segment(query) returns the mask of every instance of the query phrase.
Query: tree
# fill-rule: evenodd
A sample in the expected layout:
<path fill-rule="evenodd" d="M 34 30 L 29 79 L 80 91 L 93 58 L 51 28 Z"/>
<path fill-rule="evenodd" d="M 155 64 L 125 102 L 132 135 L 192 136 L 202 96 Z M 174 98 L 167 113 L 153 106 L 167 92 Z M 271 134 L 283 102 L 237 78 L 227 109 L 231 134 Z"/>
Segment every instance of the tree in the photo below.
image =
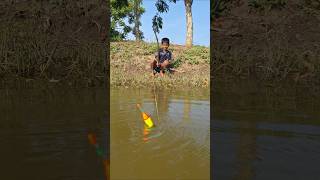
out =
<path fill-rule="evenodd" d="M 167 0 L 157 0 L 155 4 L 156 7 L 158 12 L 156 14 L 153 18 L 152 21 L 152 27 L 156 37 L 157 42 L 158 44 L 158 39 L 156 34 L 159 33 L 160 29 L 162 29 L 163 22 L 161 17 L 160 14 L 169 11 L 169 5 L 167 4 Z M 176 2 L 176 0 L 169 0 L 169 2 L 177 3 Z"/>
<path fill-rule="evenodd" d="M 192 11 L 192 6 L 193 0 L 184 0 L 186 11 L 187 32 L 186 39 L 186 46 L 188 47 L 192 47 L 193 41 L 193 30 Z M 153 29 L 156 36 L 156 33 L 159 33 L 159 30 L 162 29 L 162 25 L 163 25 L 162 19 L 160 15 L 161 13 L 168 12 L 169 10 L 169 5 L 168 5 L 166 0 L 157 0 L 156 5 L 158 12 L 153 18 Z M 176 0 L 169 0 L 169 2 L 173 2 L 176 3 Z M 157 35 L 156 37 L 157 41 L 158 41 Z"/>
<path fill-rule="evenodd" d="M 111 24 L 111 38 L 114 39 L 124 39 L 127 33 L 128 34 L 132 29 L 132 28 L 126 25 L 123 20 L 126 16 L 129 17 L 129 23 L 135 21 L 133 20 L 136 19 L 136 22 L 139 22 L 140 20 L 141 15 L 144 11 L 145 10 L 138 6 L 136 6 L 138 10 L 136 14 L 140 17 L 136 18 L 134 18 L 134 15 L 129 15 L 132 14 L 132 9 L 135 9 L 130 2 L 131 0 L 111 0 L 111 17 L 112 15 Z M 162 19 L 160 15 L 161 13 L 168 12 L 169 8 L 168 1 L 176 3 L 176 0 L 156 0 L 155 5 L 158 11 L 152 20 L 152 27 L 155 33 L 159 33 L 159 30 L 162 29 L 162 23 L 163 25 Z M 142 24 L 136 23 L 137 24 L 134 29 L 135 29 L 134 32 L 139 32 L 137 33 L 133 33 L 139 35 L 143 37 L 141 31 L 137 28 Z M 117 26 L 121 26 L 123 30 L 123 32 L 118 31 L 119 27 Z M 141 3 L 141 0 L 136 1 Z M 140 15 L 139 13 L 140 10 Z M 138 33 L 140 32 L 141 34 Z"/>
<path fill-rule="evenodd" d="M 121 40 L 125 38 L 128 33 L 132 30 L 130 26 L 129 26 L 125 23 L 124 18 L 127 17 L 132 10 L 132 5 L 131 7 L 127 0 L 111 0 L 110 4 L 111 6 L 111 22 L 110 26 L 111 26 L 110 32 L 111 40 Z"/>
<path fill-rule="evenodd" d="M 192 10 L 192 6 L 193 0 L 184 0 L 186 12 L 186 22 L 187 26 L 186 41 L 186 47 L 192 47 L 193 41 L 193 27 Z"/>
<path fill-rule="evenodd" d="M 131 0 L 131 2 L 133 5 L 133 10 L 131 14 L 129 16 L 129 24 L 130 24 L 134 23 L 133 32 L 134 36 L 135 34 L 136 41 L 141 41 L 144 37 L 143 38 L 143 33 L 140 29 L 141 23 L 140 19 L 142 14 L 146 11 L 145 10 L 141 5 L 142 5 L 142 0 Z"/>
<path fill-rule="evenodd" d="M 111 39 L 114 40 L 121 40 L 125 39 L 128 34 L 128 33 L 132 32 L 135 36 L 138 41 L 142 40 L 143 38 L 143 34 L 141 30 L 140 29 L 141 24 L 140 19 L 141 15 L 145 12 L 145 9 L 141 6 L 142 2 L 142 0 L 111 0 Z M 129 25 L 125 22 L 126 17 L 127 18 L 128 18 Z M 133 23 L 133 27 L 129 26 L 132 25 Z"/>

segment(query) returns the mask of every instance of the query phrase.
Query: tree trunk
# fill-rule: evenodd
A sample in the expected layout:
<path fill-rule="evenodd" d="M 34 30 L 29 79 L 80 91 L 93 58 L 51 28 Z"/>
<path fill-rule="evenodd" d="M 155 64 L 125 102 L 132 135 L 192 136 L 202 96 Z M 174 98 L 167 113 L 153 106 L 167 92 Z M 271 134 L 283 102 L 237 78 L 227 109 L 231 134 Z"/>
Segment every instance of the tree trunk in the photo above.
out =
<path fill-rule="evenodd" d="M 142 39 L 140 32 L 140 28 L 139 30 L 140 24 L 140 14 L 139 9 L 141 4 L 141 0 L 134 0 L 134 32 L 136 40 L 137 41 L 141 41 Z"/>
<path fill-rule="evenodd" d="M 193 41 L 193 28 L 192 11 L 192 6 L 193 0 L 184 0 L 186 12 L 186 22 L 187 26 L 186 41 L 186 47 L 192 47 Z"/>

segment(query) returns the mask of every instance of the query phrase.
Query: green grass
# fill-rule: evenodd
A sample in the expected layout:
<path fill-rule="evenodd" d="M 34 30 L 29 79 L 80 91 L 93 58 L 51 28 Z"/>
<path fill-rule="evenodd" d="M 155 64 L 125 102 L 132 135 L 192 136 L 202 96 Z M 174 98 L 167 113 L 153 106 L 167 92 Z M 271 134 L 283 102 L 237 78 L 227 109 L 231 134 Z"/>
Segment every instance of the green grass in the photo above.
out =
<path fill-rule="evenodd" d="M 177 60 L 183 63 L 183 62 L 186 63 L 193 65 L 204 64 L 209 64 L 210 62 L 210 53 L 208 48 L 206 48 L 199 46 L 195 46 L 192 48 L 187 50 L 182 54 L 179 56 Z"/>
<path fill-rule="evenodd" d="M 61 41 L 55 39 L 47 34 L 39 32 L 34 33 L 30 24 L 19 24 L 18 25 L 24 28 L 19 28 L 14 24 L 11 26 L 1 27 L 0 32 L 0 79 L 22 79 L 45 80 L 49 81 L 53 80 L 71 82 L 80 81 L 84 83 L 91 84 L 103 83 L 105 74 L 104 69 L 105 64 L 104 61 L 105 55 L 101 43 L 89 42 L 83 42 L 79 43 L 69 40 Z"/>
<path fill-rule="evenodd" d="M 3 16 L 0 17 L 0 80 L 8 82 L 18 81 L 33 82 L 64 82 L 73 84 L 78 83 L 90 86 L 98 85 L 106 83 L 106 46 L 101 43 L 102 37 L 100 38 L 99 27 L 103 27 L 107 17 L 101 12 L 106 12 L 106 3 L 96 0 L 88 2 L 83 0 L 75 1 L 50 0 L 43 3 L 43 1 L 1 1 L 0 6 L 0 11 Z"/>
<path fill-rule="evenodd" d="M 288 46 L 277 46 L 276 43 L 265 49 L 263 53 L 248 52 L 246 49 L 242 48 L 230 50 L 222 47 L 214 49 L 212 53 L 213 59 L 213 79 L 249 79 L 251 78 L 256 79 L 262 82 L 270 82 L 274 83 L 285 82 L 301 83 L 306 84 L 320 84 L 320 58 L 319 54 L 311 51 L 300 49 L 288 48 Z"/>
<path fill-rule="evenodd" d="M 125 42 L 111 42 L 111 53 L 110 70 L 111 78 L 110 82 L 111 86 L 141 87 L 147 87 L 151 85 L 155 85 L 165 87 L 176 87 L 180 86 L 191 87 L 208 87 L 210 78 L 209 67 L 210 55 L 209 48 L 198 46 L 188 49 L 182 46 L 170 45 L 169 49 L 173 52 L 174 60 L 172 66 L 179 71 L 173 74 L 166 73 L 165 77 L 162 78 L 157 76 L 154 79 L 151 75 L 150 63 L 154 58 L 154 54 L 157 49 L 157 45 L 154 43 L 136 42 L 129 41 Z"/>

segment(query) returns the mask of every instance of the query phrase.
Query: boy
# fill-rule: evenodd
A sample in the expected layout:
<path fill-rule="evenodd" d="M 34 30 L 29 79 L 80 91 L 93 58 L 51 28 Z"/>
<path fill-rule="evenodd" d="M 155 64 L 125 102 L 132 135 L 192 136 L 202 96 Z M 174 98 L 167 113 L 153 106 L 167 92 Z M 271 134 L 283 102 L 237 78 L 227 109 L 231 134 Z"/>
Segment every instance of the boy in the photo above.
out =
<path fill-rule="evenodd" d="M 164 71 L 169 65 L 172 58 L 172 54 L 168 49 L 170 43 L 168 38 L 163 38 L 161 41 L 161 49 L 157 50 L 159 51 L 155 53 L 155 61 L 154 59 L 151 63 L 152 74 L 154 77 L 155 73 L 159 72 L 161 76 L 164 76 Z M 157 59 L 159 55 L 159 62 L 157 62 Z"/>

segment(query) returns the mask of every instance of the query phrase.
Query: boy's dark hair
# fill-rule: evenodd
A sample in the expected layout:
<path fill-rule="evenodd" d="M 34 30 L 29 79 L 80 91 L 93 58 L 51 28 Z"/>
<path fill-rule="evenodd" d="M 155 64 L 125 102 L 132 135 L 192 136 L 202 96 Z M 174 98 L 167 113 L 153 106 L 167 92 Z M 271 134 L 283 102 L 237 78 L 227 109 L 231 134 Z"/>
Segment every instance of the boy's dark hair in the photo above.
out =
<path fill-rule="evenodd" d="M 165 43 L 170 44 L 169 39 L 167 38 L 162 38 L 161 43 L 161 44 Z"/>

